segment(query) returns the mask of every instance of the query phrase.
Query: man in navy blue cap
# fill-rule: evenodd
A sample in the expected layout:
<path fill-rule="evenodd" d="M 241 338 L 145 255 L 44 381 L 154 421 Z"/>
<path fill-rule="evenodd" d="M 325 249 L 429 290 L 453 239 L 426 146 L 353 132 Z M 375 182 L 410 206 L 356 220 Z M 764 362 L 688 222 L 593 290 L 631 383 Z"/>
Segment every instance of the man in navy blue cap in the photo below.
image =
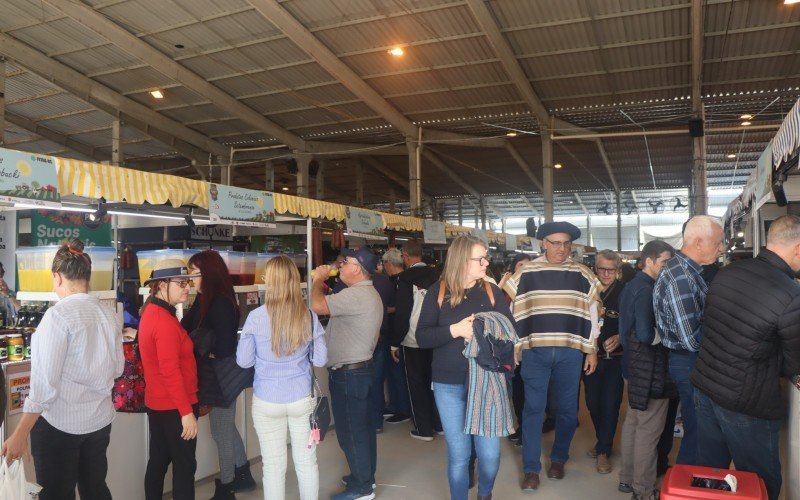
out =
<path fill-rule="evenodd" d="M 589 268 L 570 259 L 572 244 L 581 234 L 577 226 L 564 222 L 552 222 L 541 225 L 536 236 L 541 240 L 544 255 L 525 266 L 505 283 L 503 288 L 513 300 L 513 312 L 521 342 L 517 346 L 517 358 L 521 360 L 521 374 L 525 387 L 525 403 L 522 422 L 523 464 L 524 477 L 521 488 L 529 492 L 537 489 L 540 483 L 542 427 L 549 386 L 553 389 L 556 408 L 555 440 L 550 457 L 549 478 L 558 480 L 564 477 L 564 465 L 569 457 L 569 448 L 577 426 L 578 394 L 582 370 L 589 376 L 597 367 L 597 339 L 600 333 L 598 321 L 600 306 L 599 296 L 600 282 Z"/>
<path fill-rule="evenodd" d="M 311 306 L 313 311 L 320 315 L 329 315 L 330 319 L 326 328 L 326 343 L 328 347 L 329 388 L 338 441 L 350 468 L 350 473 L 342 479 L 347 489 L 339 494 L 332 496 L 332 500 L 369 500 L 373 498 L 377 457 L 373 396 L 373 391 L 383 389 L 374 386 L 374 368 L 372 360 L 384 314 L 384 307 L 380 296 L 373 285 L 372 276 L 376 271 L 379 258 L 364 245 L 357 250 L 347 249 L 343 252 L 345 259 L 340 267 L 339 276 L 347 287 L 335 294 L 325 296 L 325 282 L 332 266 L 323 265 L 314 270 L 311 292 Z"/>

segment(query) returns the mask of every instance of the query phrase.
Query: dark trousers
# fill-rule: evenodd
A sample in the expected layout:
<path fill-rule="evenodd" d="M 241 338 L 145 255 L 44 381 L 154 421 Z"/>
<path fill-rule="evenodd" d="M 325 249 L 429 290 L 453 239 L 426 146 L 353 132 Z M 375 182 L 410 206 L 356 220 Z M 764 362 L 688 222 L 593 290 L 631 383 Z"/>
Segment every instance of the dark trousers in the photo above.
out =
<path fill-rule="evenodd" d="M 387 364 L 393 362 L 390 358 L 390 345 L 380 336 L 373 353 L 372 363 L 373 369 L 373 380 L 372 403 L 374 407 L 372 412 L 374 429 L 383 429 L 384 425 L 383 412 L 385 408 L 385 391 L 384 391 L 386 376 Z"/>
<path fill-rule="evenodd" d="M 521 430 L 522 422 L 522 418 L 525 400 L 524 397 L 524 383 L 521 376 L 521 364 L 518 364 L 514 371 L 511 383 L 511 388 L 512 400 L 517 423 L 517 431 Z"/>
<path fill-rule="evenodd" d="M 411 412 L 416 430 L 423 436 L 433 436 L 435 431 L 441 428 L 441 424 L 432 389 L 432 350 L 407 347 L 403 347 L 406 367 L 406 376 L 411 404 Z"/>
<path fill-rule="evenodd" d="M 374 377 L 374 384 L 373 398 L 376 411 L 375 429 L 382 429 L 384 423 L 383 414 L 385 410 L 393 414 L 410 415 L 410 406 L 402 354 L 400 363 L 395 363 L 391 355 L 391 346 L 382 335 L 375 347 L 373 355 Z M 389 401 L 386 405 L 384 386 L 388 388 Z"/>
<path fill-rule="evenodd" d="M 183 428 L 178 410 L 159 411 L 147 409 L 148 420 L 150 433 L 149 448 L 149 457 L 145 477 L 145 500 L 161 500 L 163 496 L 165 476 L 171 463 L 173 467 L 173 489 L 172 494 L 174 500 L 191 500 L 195 499 L 194 490 L 194 477 L 197 465 L 195 455 L 197 439 L 185 440 L 181 437 Z M 199 414 L 195 408 L 195 415 Z"/>
<path fill-rule="evenodd" d="M 701 391 L 695 390 L 694 395 L 698 428 L 698 442 L 697 465 L 728 469 L 732 460 L 737 470 L 755 473 L 764 480 L 770 500 L 778 500 L 782 482 L 780 456 L 780 432 L 782 421 L 762 419 L 731 411 L 722 408 Z"/>
<path fill-rule="evenodd" d="M 689 377 L 695 365 L 698 352 L 674 351 L 669 352 L 669 370 L 670 376 L 678 389 L 681 406 L 681 412 L 684 428 L 684 433 L 676 462 L 685 465 L 696 465 L 697 453 L 697 422 L 694 407 L 694 389 Z"/>
<path fill-rule="evenodd" d="M 657 466 L 659 470 L 665 470 L 669 465 L 669 458 L 674 442 L 674 429 L 677 412 L 680 402 L 679 397 L 675 397 L 669 400 L 664 429 L 657 446 L 658 459 Z"/>
<path fill-rule="evenodd" d="M 329 370 L 329 388 L 337 438 L 339 444 L 347 460 L 350 470 L 348 488 L 359 493 L 367 494 L 372 493 L 377 461 L 377 445 L 376 441 L 373 390 L 374 369 L 371 364 L 367 367 L 350 370 Z"/>
<path fill-rule="evenodd" d="M 107 464 L 106 451 L 110 440 L 111 424 L 97 431 L 82 435 L 70 434 L 57 429 L 48 423 L 44 418 L 40 416 L 31 432 L 31 451 L 34 461 L 37 482 L 43 488 L 39 495 L 40 500 L 74 500 L 76 484 L 82 499 L 110 500 L 112 497 L 106 484 Z"/>
<path fill-rule="evenodd" d="M 386 378 L 388 388 L 389 402 L 386 408 L 390 413 L 407 416 L 411 415 L 408 387 L 405 372 L 405 361 L 402 349 L 398 351 L 399 353 L 400 362 L 397 364 L 391 356 L 391 347 L 389 347 L 389 354 L 387 358 Z"/>
<path fill-rule="evenodd" d="M 624 387 L 624 382 L 621 369 L 621 357 L 613 357 L 609 359 L 601 357 L 598 362 L 598 366 L 595 372 L 591 375 L 583 377 L 585 389 L 585 399 L 595 430 L 597 441 L 595 447 L 597 453 L 610 455 L 617 426 Z"/>

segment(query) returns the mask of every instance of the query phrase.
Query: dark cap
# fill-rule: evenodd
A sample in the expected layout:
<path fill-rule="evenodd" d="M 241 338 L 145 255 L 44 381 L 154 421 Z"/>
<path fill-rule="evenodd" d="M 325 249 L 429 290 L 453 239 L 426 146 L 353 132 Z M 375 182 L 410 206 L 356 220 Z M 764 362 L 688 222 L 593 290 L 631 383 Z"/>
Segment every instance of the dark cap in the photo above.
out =
<path fill-rule="evenodd" d="M 378 262 L 378 258 L 370 249 L 365 246 L 361 246 L 358 250 L 348 249 L 344 249 L 342 253 L 346 256 L 355 258 L 361 265 L 365 269 L 371 274 L 376 272 Z"/>
<path fill-rule="evenodd" d="M 574 241 L 581 237 L 581 232 L 579 228 L 572 224 L 567 222 L 549 222 L 541 225 L 538 229 L 536 236 L 537 239 L 542 240 L 548 236 L 559 233 L 564 233 L 569 235 L 571 241 Z"/>

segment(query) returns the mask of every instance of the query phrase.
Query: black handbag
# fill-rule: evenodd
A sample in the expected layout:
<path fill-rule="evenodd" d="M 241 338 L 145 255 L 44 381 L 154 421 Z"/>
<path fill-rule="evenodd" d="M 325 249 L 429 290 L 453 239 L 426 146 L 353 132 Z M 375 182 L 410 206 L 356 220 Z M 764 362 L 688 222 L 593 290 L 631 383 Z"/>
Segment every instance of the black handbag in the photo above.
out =
<path fill-rule="evenodd" d="M 314 343 L 314 321 L 313 314 L 310 313 L 311 317 L 311 340 L 308 355 L 312 380 L 312 396 L 314 400 L 314 408 L 310 416 L 310 425 L 313 437 L 315 430 L 319 430 L 319 442 L 323 441 L 331 423 L 331 413 L 329 400 L 327 396 L 323 395 L 321 390 L 315 373 L 313 361 Z"/>
<path fill-rule="evenodd" d="M 230 406 L 244 389 L 253 386 L 255 371 L 255 367 L 245 368 L 240 367 L 236 362 L 236 355 L 223 358 L 214 358 L 210 360 L 213 368 L 220 388 L 222 399 L 222 405 L 226 407 Z"/>

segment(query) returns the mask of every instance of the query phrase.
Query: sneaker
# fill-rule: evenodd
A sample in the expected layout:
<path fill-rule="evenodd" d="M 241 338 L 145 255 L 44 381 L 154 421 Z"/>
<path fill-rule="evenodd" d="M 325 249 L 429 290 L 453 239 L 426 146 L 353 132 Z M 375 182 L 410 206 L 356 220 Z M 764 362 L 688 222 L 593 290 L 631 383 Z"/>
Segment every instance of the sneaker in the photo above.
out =
<path fill-rule="evenodd" d="M 406 415 L 400 414 L 395 414 L 385 420 L 386 423 L 391 424 L 397 424 L 409 421 L 410 417 Z"/>
<path fill-rule="evenodd" d="M 433 441 L 434 437 L 433 436 L 425 435 L 421 434 L 420 432 L 415 429 L 415 430 L 410 431 L 410 436 L 415 439 L 428 442 Z"/>
<path fill-rule="evenodd" d="M 587 451 L 586 455 L 590 458 L 596 459 L 598 456 L 595 446 Z"/>
<path fill-rule="evenodd" d="M 443 435 L 445 434 L 443 430 L 444 429 L 440 429 L 434 428 L 434 432 L 438 435 L 444 436 Z"/>
<path fill-rule="evenodd" d="M 618 486 L 618 491 L 622 492 L 623 493 L 632 493 L 633 491 L 632 485 L 628 483 L 624 483 L 620 482 Z"/>
<path fill-rule="evenodd" d="M 520 434 L 519 430 L 508 436 L 508 440 L 515 444 L 519 443 L 521 440 L 521 432 Z"/>
<path fill-rule="evenodd" d="M 341 484 L 345 486 L 346 487 L 348 486 L 350 478 L 349 474 L 348 476 L 343 476 L 341 479 Z M 375 490 L 376 488 L 376 483 L 373 483 L 372 485 L 372 489 Z"/>
<path fill-rule="evenodd" d="M 388 410 L 384 410 L 382 414 L 384 419 L 391 417 L 395 415 L 395 413 Z"/>
<path fill-rule="evenodd" d="M 374 491 L 367 493 L 363 493 L 348 489 L 341 493 L 331 496 L 331 500 L 371 500 L 375 498 L 375 494 Z"/>
<path fill-rule="evenodd" d="M 596 469 L 599 474 L 609 474 L 613 469 L 612 465 L 607 454 L 598 454 L 597 456 Z"/>

